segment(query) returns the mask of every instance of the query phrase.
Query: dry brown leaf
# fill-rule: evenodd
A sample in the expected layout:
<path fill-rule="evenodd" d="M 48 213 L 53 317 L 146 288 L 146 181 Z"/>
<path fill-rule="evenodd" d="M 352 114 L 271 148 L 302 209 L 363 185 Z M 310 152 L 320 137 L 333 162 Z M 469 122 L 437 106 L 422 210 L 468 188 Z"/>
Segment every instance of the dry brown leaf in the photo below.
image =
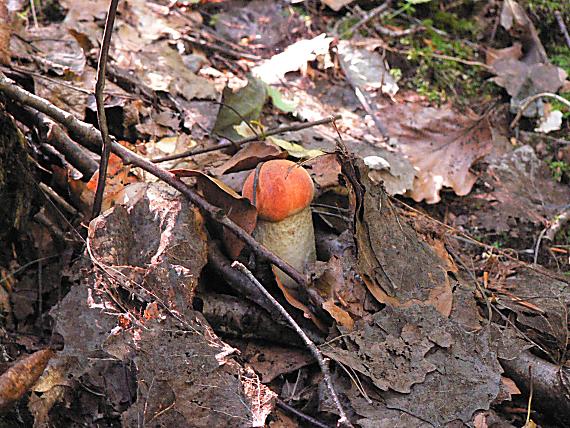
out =
<path fill-rule="evenodd" d="M 251 427 L 264 427 L 266 418 L 270 415 L 274 408 L 277 394 L 267 387 L 268 386 L 263 385 L 257 375 L 252 368 L 246 366 L 241 372 L 239 378 L 242 385 L 243 393 L 246 398 L 249 405 L 248 409 L 251 413 Z"/>
<path fill-rule="evenodd" d="M 21 359 L 14 364 L 0 376 L 0 410 L 6 409 L 11 404 L 20 399 L 38 379 L 42 374 L 49 361 L 55 354 L 53 350 L 49 349 L 45 349 L 36 352 Z"/>
<path fill-rule="evenodd" d="M 486 64 L 492 67 L 494 63 L 501 60 L 510 59 L 519 60 L 522 56 L 522 47 L 521 43 L 517 42 L 512 45 L 506 48 L 500 49 L 486 48 Z"/>
<path fill-rule="evenodd" d="M 453 301 L 453 290 L 447 270 L 446 261 L 442 261 L 429 247 L 409 224 L 400 220 L 399 215 L 383 188 L 372 183 L 367 174 L 367 168 L 361 160 L 342 159 L 342 153 L 338 151 L 343 163 L 343 171 L 350 185 L 351 207 L 354 213 L 355 237 L 357 251 L 356 270 L 373 296 L 380 302 L 396 308 L 405 308 L 414 305 L 434 306 L 442 316 L 449 317 Z"/>
<path fill-rule="evenodd" d="M 323 3 L 335 11 L 338 11 L 345 6 L 353 2 L 355 0 L 323 0 Z"/>
<path fill-rule="evenodd" d="M 192 177 L 196 179 L 199 188 L 207 200 L 212 204 L 224 210 L 227 216 L 246 231 L 251 234 L 255 228 L 257 221 L 257 212 L 254 206 L 250 203 L 248 199 L 241 196 L 224 183 L 199 171 L 182 169 L 176 169 L 169 171 L 180 177 Z M 224 244 L 230 258 L 233 259 L 237 258 L 245 245 L 241 239 L 228 229 L 224 228 L 223 231 Z"/>
<path fill-rule="evenodd" d="M 468 194 L 476 180 L 476 176 L 468 170 L 472 164 L 490 152 L 492 147 L 492 132 L 487 119 L 478 117 L 473 111 L 459 113 L 447 105 L 439 108 L 422 106 L 419 102 L 405 102 L 396 104 L 385 104 L 379 107 L 378 112 L 386 124 L 390 135 L 398 140 L 399 147 L 417 170 L 413 188 L 408 194 L 416 201 L 426 200 L 427 204 L 440 202 L 440 192 L 444 186 L 453 188 L 456 194 L 463 196 Z"/>
<path fill-rule="evenodd" d="M 305 317 L 310 319 L 320 330 L 324 332 L 328 331 L 326 325 L 315 316 L 306 305 L 299 300 L 297 296 L 294 295 L 295 291 L 284 286 L 279 279 L 277 275 L 277 267 L 272 266 L 272 270 L 277 284 L 289 304 L 299 310 L 302 311 Z"/>
<path fill-rule="evenodd" d="M 334 153 L 329 153 L 310 159 L 302 164 L 308 169 L 308 170 L 316 186 L 318 194 L 322 194 L 328 190 L 335 188 L 339 188 L 340 184 L 339 179 L 341 172 L 341 168 Z"/>
<path fill-rule="evenodd" d="M 333 300 L 328 300 L 323 303 L 322 307 L 334 318 L 337 323 L 343 327 L 345 327 L 348 331 L 352 331 L 354 327 L 354 321 L 351 317 L 349 313 L 340 307 L 335 304 Z"/>
<path fill-rule="evenodd" d="M 283 150 L 276 145 L 269 142 L 253 142 L 246 145 L 221 166 L 216 169 L 216 175 L 221 175 L 245 170 L 254 168 L 258 163 L 274 159 L 284 159 L 288 156 L 287 152 Z"/>
<path fill-rule="evenodd" d="M 263 383 L 267 384 L 284 374 L 291 373 L 301 368 L 314 363 L 314 358 L 307 350 L 288 346 L 280 346 L 273 343 L 266 343 L 262 341 L 249 341 L 246 348 L 242 353 L 243 358 L 247 360 L 249 365 L 259 374 Z"/>
<path fill-rule="evenodd" d="M 131 167 L 123 165 L 122 160 L 111 152 L 107 172 L 107 176 L 102 206 L 102 211 L 105 211 L 111 207 L 121 198 L 123 190 L 127 184 L 133 183 L 138 181 L 135 177 L 129 175 Z M 87 215 L 90 213 L 93 203 L 97 187 L 97 183 L 99 176 L 98 170 L 91 178 L 88 183 L 68 177 L 69 185 L 71 192 L 72 199 L 76 201 L 80 207 L 82 212 Z"/>
<path fill-rule="evenodd" d="M 502 384 L 511 395 L 520 395 L 521 393 L 520 389 L 517 386 L 515 382 L 511 379 L 507 377 L 503 376 L 501 376 L 501 382 Z"/>

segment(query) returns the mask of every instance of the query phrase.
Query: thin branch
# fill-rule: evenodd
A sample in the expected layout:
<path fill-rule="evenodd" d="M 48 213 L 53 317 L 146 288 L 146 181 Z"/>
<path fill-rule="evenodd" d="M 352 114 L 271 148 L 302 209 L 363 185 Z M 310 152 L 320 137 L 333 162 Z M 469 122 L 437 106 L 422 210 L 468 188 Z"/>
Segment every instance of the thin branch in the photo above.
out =
<path fill-rule="evenodd" d="M 365 14 L 363 18 L 350 28 L 346 33 L 352 34 L 358 29 L 362 26 L 366 24 L 375 17 L 382 14 L 391 6 L 392 0 L 388 0 L 379 6 L 370 10 L 369 12 Z"/>
<path fill-rule="evenodd" d="M 254 141 L 259 140 L 259 138 L 255 136 L 250 136 L 234 142 L 227 141 L 217 145 L 218 146 L 186 151 L 178 154 L 176 154 L 157 158 L 152 160 L 153 163 L 157 163 L 174 160 L 197 155 L 210 152 L 243 145 L 243 144 Z M 324 124 L 330 123 L 341 118 L 340 114 L 311 122 L 273 128 L 263 133 L 263 137 L 270 136 L 287 132 L 292 132 L 302 130 L 307 128 Z"/>
<path fill-rule="evenodd" d="M 303 340 L 317 361 L 323 374 L 326 385 L 338 411 L 340 418 L 337 425 L 342 426 L 353 427 L 346 415 L 334 388 L 330 374 L 328 363 L 329 360 L 324 358 L 320 351 L 288 313 L 263 286 L 244 265 L 237 261 L 234 261 L 231 266 L 246 275 L 250 280 L 263 294 L 267 298 L 283 317 L 285 317 L 291 326 Z"/>
<path fill-rule="evenodd" d="M 117 13 L 117 6 L 120 0 L 111 0 L 103 34 L 103 41 L 99 55 L 99 62 L 97 65 L 97 82 L 95 85 L 95 100 L 97 103 L 97 117 L 103 143 L 103 147 L 101 151 L 101 159 L 99 163 L 99 176 L 97 182 L 97 190 L 95 193 L 95 199 L 93 203 L 93 211 L 90 218 L 96 218 L 101 211 L 101 206 L 103 203 L 103 194 L 105 191 L 105 181 L 107 178 L 107 167 L 109 164 L 109 157 L 111 154 L 111 139 L 107 125 L 107 117 L 105 114 L 105 70 L 107 67 L 107 60 L 109 56 L 109 47 L 111 44 L 111 36 L 113 33 L 113 27 Z"/>
<path fill-rule="evenodd" d="M 225 54 L 239 60 L 243 58 L 255 61 L 258 61 L 262 59 L 260 56 L 238 51 L 233 49 L 214 44 L 203 39 L 198 38 L 188 35 L 184 35 L 182 39 L 192 44 L 198 45 L 207 49 Z"/>
<path fill-rule="evenodd" d="M 63 128 L 52 120 L 46 115 L 28 107 L 24 107 L 22 113 L 29 117 L 30 121 L 34 123 L 40 138 L 56 149 L 73 167 L 77 169 L 86 177 L 91 177 L 97 170 L 98 164 L 96 159 L 97 155 L 81 146 L 67 135 Z"/>
<path fill-rule="evenodd" d="M 550 224 L 545 233 L 544 238 L 550 241 L 553 241 L 556 235 L 570 220 L 570 208 L 566 208 L 566 209 L 559 213 L 555 218 Z"/>
<path fill-rule="evenodd" d="M 283 410 L 290 413 L 307 422 L 318 428 L 330 428 L 329 426 L 303 413 L 291 406 L 286 403 L 281 399 L 277 398 L 277 406 Z"/>
<path fill-rule="evenodd" d="M 525 110 L 535 101 L 540 98 L 544 97 L 548 97 L 553 98 L 557 100 L 565 105 L 570 109 L 570 102 L 564 98 L 556 94 L 547 92 L 543 92 L 529 97 L 524 100 L 523 101 L 519 110 L 513 121 L 511 122 L 510 129 L 514 128 L 517 124 Z"/>
<path fill-rule="evenodd" d="M 250 246 L 253 252 L 278 267 L 302 287 L 307 287 L 308 283 L 305 276 L 258 242 L 247 232 L 229 218 L 223 210 L 210 203 L 170 172 L 159 167 L 150 161 L 115 142 L 111 141 L 111 150 L 126 163 L 130 163 L 146 171 L 170 185 L 181 193 L 190 201 L 215 221 L 231 230 L 236 236 Z M 74 139 L 84 145 L 90 144 L 101 147 L 101 134 L 96 128 L 78 119 L 70 113 L 55 106 L 47 100 L 35 95 L 16 85 L 0 71 L 0 91 L 6 94 L 10 98 L 23 104 L 34 108 L 49 116 L 54 120 L 66 127 Z"/>

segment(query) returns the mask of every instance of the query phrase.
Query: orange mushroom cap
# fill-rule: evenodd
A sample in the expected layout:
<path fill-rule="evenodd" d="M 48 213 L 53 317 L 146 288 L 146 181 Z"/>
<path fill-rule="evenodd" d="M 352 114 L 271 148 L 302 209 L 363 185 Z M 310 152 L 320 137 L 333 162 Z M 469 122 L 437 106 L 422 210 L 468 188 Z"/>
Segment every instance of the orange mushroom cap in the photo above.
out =
<path fill-rule="evenodd" d="M 259 217 L 263 220 L 278 222 L 305 209 L 312 202 L 314 190 L 313 182 L 307 171 L 290 160 L 271 160 L 262 165 L 259 172 L 255 202 Z M 243 196 L 253 202 L 253 185 L 256 171 L 252 171 L 245 181 L 242 192 Z"/>

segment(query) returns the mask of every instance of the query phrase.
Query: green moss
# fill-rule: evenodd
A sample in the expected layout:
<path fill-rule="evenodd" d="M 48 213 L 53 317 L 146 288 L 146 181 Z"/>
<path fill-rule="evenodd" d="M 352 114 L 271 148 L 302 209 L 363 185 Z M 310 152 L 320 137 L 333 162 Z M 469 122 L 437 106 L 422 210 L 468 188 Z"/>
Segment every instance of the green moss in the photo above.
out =
<path fill-rule="evenodd" d="M 421 37 L 408 37 L 404 44 L 411 46 L 407 58 L 414 69 L 414 73 L 405 81 L 408 87 L 417 91 L 428 98 L 432 102 L 439 104 L 443 103 L 450 99 L 460 105 L 467 105 L 472 98 L 483 96 L 483 98 L 488 97 L 492 94 L 491 85 L 485 83 L 485 70 L 481 67 L 460 62 L 477 60 L 474 50 L 459 40 L 449 40 L 429 29 Z M 431 22 L 425 22 L 426 27 L 431 28 Z"/>
<path fill-rule="evenodd" d="M 564 69 L 570 77 L 570 48 L 563 46 L 554 46 L 550 55 L 550 59 L 552 63 Z"/>

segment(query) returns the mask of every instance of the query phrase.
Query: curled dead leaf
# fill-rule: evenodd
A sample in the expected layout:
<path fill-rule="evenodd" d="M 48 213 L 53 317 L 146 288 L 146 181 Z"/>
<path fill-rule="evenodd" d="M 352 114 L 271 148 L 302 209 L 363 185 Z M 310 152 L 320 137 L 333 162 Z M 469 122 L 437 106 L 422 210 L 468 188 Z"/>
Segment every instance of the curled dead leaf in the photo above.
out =
<path fill-rule="evenodd" d="M 44 349 L 27 356 L 18 361 L 7 370 L 0 376 L 0 410 L 4 410 L 12 404 L 20 399 L 26 393 L 42 374 L 50 359 L 54 356 L 55 352 L 50 349 Z"/>
<path fill-rule="evenodd" d="M 354 327 L 354 321 L 348 312 L 343 309 L 335 304 L 332 300 L 327 300 L 329 301 L 324 302 L 322 306 L 335 320 L 338 324 L 345 328 L 349 331 L 352 331 Z"/>
<path fill-rule="evenodd" d="M 196 179 L 198 187 L 208 201 L 212 204 L 224 210 L 227 216 L 246 231 L 251 234 L 255 228 L 257 221 L 257 212 L 254 206 L 245 198 L 240 195 L 221 181 L 207 175 L 197 170 L 176 169 L 170 171 L 178 177 L 191 177 Z M 234 233 L 224 227 L 223 232 L 224 245 L 231 259 L 236 259 L 245 245 Z"/>
<path fill-rule="evenodd" d="M 258 163 L 274 159 L 284 159 L 288 156 L 287 152 L 283 150 L 276 145 L 269 142 L 262 141 L 260 142 L 253 142 L 248 144 L 243 147 L 234 155 L 220 167 L 216 169 L 216 175 L 222 175 L 228 173 L 232 173 L 254 168 Z"/>

